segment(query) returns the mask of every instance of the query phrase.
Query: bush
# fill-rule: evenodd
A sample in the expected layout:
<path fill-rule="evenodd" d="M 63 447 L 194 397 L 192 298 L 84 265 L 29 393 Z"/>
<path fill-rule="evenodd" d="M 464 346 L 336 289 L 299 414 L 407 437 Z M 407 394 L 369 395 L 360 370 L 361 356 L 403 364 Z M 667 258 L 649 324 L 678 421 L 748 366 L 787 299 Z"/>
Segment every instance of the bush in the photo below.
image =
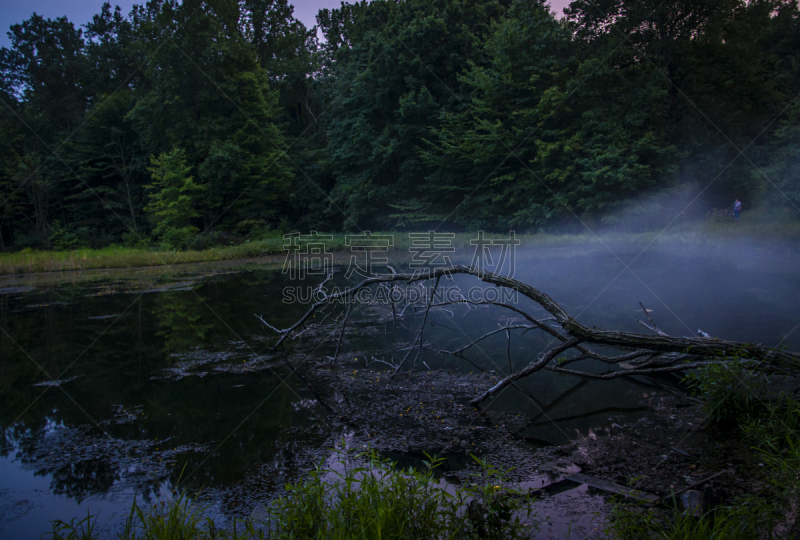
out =
<path fill-rule="evenodd" d="M 793 537 L 800 537 L 800 520 L 797 515 L 797 510 L 800 506 L 800 404 L 793 400 L 781 396 L 767 406 L 766 414 L 746 419 L 742 423 L 742 430 L 753 442 L 755 448 L 763 462 L 771 473 L 768 480 L 771 487 L 776 495 L 775 502 L 786 518 L 787 522 L 793 522 Z"/>
<path fill-rule="evenodd" d="M 122 245 L 129 248 L 141 249 L 145 249 L 151 246 L 151 240 L 147 234 L 142 231 L 129 231 L 122 234 Z"/>
<path fill-rule="evenodd" d="M 651 509 L 630 505 L 621 500 L 614 503 L 606 533 L 622 540 L 650 537 L 668 540 L 773 538 L 779 531 L 788 532 L 788 537 L 800 537 L 800 521 L 797 517 L 797 510 L 800 506 L 800 404 L 780 394 L 768 393 L 767 377 L 755 371 L 756 363 L 735 358 L 726 362 L 708 366 L 688 376 L 688 383 L 704 400 L 704 410 L 712 422 L 739 429 L 754 445 L 754 449 L 765 468 L 767 484 L 763 491 L 732 501 L 731 505 L 714 508 L 698 519 L 686 512 L 676 510 L 670 517 Z"/>
<path fill-rule="evenodd" d="M 53 249 L 65 251 L 77 249 L 85 246 L 78 234 L 76 232 L 68 230 L 62 227 L 59 221 L 54 221 L 50 230 L 49 243 Z"/>
<path fill-rule="evenodd" d="M 15 247 L 23 249 L 29 248 L 32 250 L 47 249 L 49 246 L 49 238 L 46 234 L 36 231 L 32 231 L 28 233 L 20 233 L 15 236 Z"/>
<path fill-rule="evenodd" d="M 161 245 L 168 250 L 183 250 L 189 247 L 196 239 L 198 231 L 197 227 L 191 226 L 184 227 L 168 227 L 163 231 L 161 239 Z"/>
<path fill-rule="evenodd" d="M 264 540 L 265 536 L 263 531 L 258 531 L 249 523 L 234 522 L 234 528 L 231 532 L 217 530 L 214 524 L 210 519 L 202 517 L 203 509 L 195 505 L 191 498 L 184 494 L 167 504 L 155 505 L 146 512 L 134 502 L 123 531 L 118 538 L 122 540 L 238 540 Z M 58 521 L 54 522 L 52 532 L 46 535 L 53 540 L 96 540 L 94 530 L 97 520 L 89 515 L 78 522 L 74 519 L 69 522 Z"/>
<path fill-rule="evenodd" d="M 686 377 L 686 382 L 704 401 L 703 407 L 711 422 L 724 427 L 732 427 L 737 426 L 740 418 L 752 416 L 763 410 L 767 386 L 765 376 L 753 370 L 755 362 L 733 358 L 720 363 L 700 368 Z"/>

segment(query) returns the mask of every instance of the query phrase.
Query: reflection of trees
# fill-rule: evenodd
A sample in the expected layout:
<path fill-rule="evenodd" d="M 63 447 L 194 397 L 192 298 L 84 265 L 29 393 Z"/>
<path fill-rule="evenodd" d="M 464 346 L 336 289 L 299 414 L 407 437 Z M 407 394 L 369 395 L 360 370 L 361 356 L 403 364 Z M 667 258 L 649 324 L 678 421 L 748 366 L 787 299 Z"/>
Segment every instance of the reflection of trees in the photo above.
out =
<path fill-rule="evenodd" d="M 54 494 L 64 495 L 79 501 L 91 496 L 109 493 L 120 480 L 124 487 L 133 488 L 146 502 L 162 488 L 162 484 L 170 485 L 166 468 L 156 466 L 152 470 L 141 466 L 144 455 L 155 462 L 159 455 L 151 450 L 161 445 L 157 441 L 149 440 L 133 441 L 105 436 L 88 426 L 70 427 L 49 417 L 45 417 L 30 426 L 20 422 L 4 431 L 4 442 L 15 455 L 17 463 L 37 476 L 50 477 L 50 488 Z M 141 454 L 135 450 L 143 447 L 147 449 Z M 133 464 L 135 472 L 130 472 Z"/>
<path fill-rule="evenodd" d="M 181 455 L 173 469 L 175 482 L 183 467 L 187 473 L 200 466 L 188 482 L 189 489 L 224 486 L 241 480 L 244 474 L 253 467 L 276 459 L 276 451 L 284 445 L 307 436 L 285 429 L 291 427 L 302 430 L 307 425 L 308 414 L 305 410 L 295 411 L 291 404 L 298 399 L 295 393 L 268 372 L 246 375 L 247 379 L 229 375 L 214 375 L 203 378 L 189 377 L 178 382 L 158 381 L 148 397 L 146 410 L 154 412 L 148 420 L 160 438 L 167 438 L 174 444 L 209 443 L 212 448 L 224 439 L 224 445 L 209 459 L 206 452 L 188 452 Z M 296 388 L 298 382 L 289 377 L 288 383 Z M 306 391 L 298 390 L 302 397 L 311 397 Z M 246 418 L 246 423 L 234 431 L 235 427 Z M 255 409 L 264 398 L 269 398 L 260 407 Z M 281 377 L 285 379 L 289 373 L 281 372 Z M 234 387 L 246 381 L 246 387 Z M 157 418 L 154 411 L 164 411 Z"/>
<path fill-rule="evenodd" d="M 106 493 L 120 477 L 119 470 L 119 461 L 124 456 L 111 454 L 100 459 L 82 454 L 82 449 L 97 446 L 91 444 L 91 428 L 76 429 L 65 427 L 62 422 L 49 417 L 40 417 L 31 425 L 19 422 L 5 430 L 3 443 L 8 445 L 15 450 L 20 463 L 26 468 L 33 469 L 36 476 L 51 476 L 51 488 L 55 494 L 62 494 L 80 501 L 87 496 Z M 123 448 L 112 443 L 107 448 Z M 62 453 L 66 450 L 69 455 L 65 457 Z"/>
<path fill-rule="evenodd" d="M 207 342 L 210 332 L 215 326 L 214 321 L 207 317 L 208 310 L 193 293 L 181 292 L 169 292 L 158 294 L 153 305 L 153 309 L 159 329 L 156 333 L 164 339 L 163 344 L 165 352 L 174 352 L 185 351 Z"/>
<path fill-rule="evenodd" d="M 99 459 L 92 459 L 70 463 L 66 466 L 51 472 L 51 488 L 55 494 L 62 494 L 80 501 L 88 496 L 106 493 L 120 477 L 117 468 L 107 461 Z"/>
<path fill-rule="evenodd" d="M 308 410 L 295 411 L 291 402 L 314 396 L 298 389 L 301 399 L 270 371 L 257 371 L 246 375 L 216 374 L 203 378 L 191 377 L 178 381 L 152 379 L 161 373 L 172 351 L 233 351 L 235 336 L 191 291 L 175 291 L 142 295 L 116 294 L 86 297 L 96 289 L 81 285 L 64 292 L 55 286 L 52 291 L 32 293 L 17 301 L 10 295 L 0 295 L 0 324 L 28 352 L 55 377 L 80 356 L 64 377 L 82 376 L 65 384 L 63 389 L 92 417 L 101 423 L 112 439 L 102 438 L 85 414 L 57 388 L 33 387 L 46 377 L 9 339 L 0 333 L 0 422 L 4 429 L 2 449 L 13 447 L 20 465 L 41 475 L 52 475 L 52 490 L 77 499 L 132 485 L 140 497 L 159 489 L 159 481 L 147 475 L 152 471 L 142 458 L 193 443 L 215 445 L 226 438 L 243 418 L 247 420 L 208 461 L 206 450 L 180 452 L 169 456 L 178 462 L 167 470 L 175 484 L 185 464 L 185 474 L 202 464 L 189 483 L 194 487 L 229 485 L 275 459 L 276 451 L 286 444 L 324 435 L 301 432 L 310 425 Z M 252 313 L 263 309 L 264 293 L 278 294 L 281 283 L 275 280 L 260 283 L 267 273 L 261 271 L 203 280 L 202 295 L 214 311 L 243 337 L 261 332 Z M 148 447 L 143 455 L 129 452 L 142 441 L 170 441 L 158 450 Z M 30 304 L 48 304 L 43 308 L 19 310 Z M 296 389 L 302 385 L 292 376 L 287 382 Z M 254 415 L 248 416 L 264 398 L 268 398 Z M 274 306 L 276 314 L 282 313 L 283 305 Z M 242 346 L 241 353 L 249 355 L 251 350 Z M 138 471 L 128 473 L 134 462 Z M 134 420 L 125 420 L 132 410 Z M 302 430 L 288 432 L 289 426 Z"/>

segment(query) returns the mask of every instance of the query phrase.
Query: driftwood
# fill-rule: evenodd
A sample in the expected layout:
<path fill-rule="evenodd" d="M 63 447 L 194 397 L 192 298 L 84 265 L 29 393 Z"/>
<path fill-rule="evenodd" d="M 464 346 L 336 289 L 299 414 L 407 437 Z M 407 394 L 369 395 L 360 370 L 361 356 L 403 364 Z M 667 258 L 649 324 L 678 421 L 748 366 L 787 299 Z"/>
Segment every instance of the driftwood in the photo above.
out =
<path fill-rule="evenodd" d="M 448 279 L 457 274 L 467 274 L 493 285 L 515 291 L 533 301 L 546 310 L 551 317 L 538 319 L 513 304 L 462 299 L 433 304 L 433 293 L 427 303 L 422 324 L 404 358 L 396 367 L 393 374 L 397 372 L 416 348 L 418 356 L 423 349 L 468 360 L 463 353 L 489 336 L 505 331 L 510 344 L 512 330 L 541 330 L 552 337 L 554 345 L 534 359 L 525 367 L 508 375 L 494 386 L 470 402 L 474 405 L 497 394 L 520 379 L 542 370 L 572 375 L 588 379 L 606 380 L 624 376 L 660 374 L 687 370 L 722 361 L 749 360 L 756 369 L 781 370 L 797 370 L 800 366 L 800 354 L 758 344 L 730 341 L 701 336 L 679 337 L 669 335 L 658 328 L 646 308 L 640 304 L 647 320 L 638 322 L 656 334 L 651 335 L 590 328 L 579 323 L 545 293 L 525 283 L 470 266 L 457 265 L 408 274 L 391 270 L 393 274 L 370 277 L 351 287 L 333 294 L 326 294 L 321 285 L 316 289 L 322 297 L 295 324 L 285 329 L 275 328 L 259 317 L 265 325 L 280 336 L 272 349 L 278 348 L 287 338 L 292 339 L 305 331 L 311 316 L 339 303 L 347 305 L 348 315 L 358 292 L 373 285 L 394 288 L 396 282 L 414 283 L 424 281 L 434 281 L 436 290 L 442 277 Z M 497 306 L 511 311 L 524 318 L 524 324 L 510 324 L 479 337 L 458 350 L 449 351 L 425 345 L 422 338 L 430 310 L 463 303 L 468 306 Z M 569 364 L 590 359 L 616 366 L 619 370 L 603 374 L 597 374 L 566 368 Z M 593 344 L 619 349 L 622 353 L 615 356 L 604 355 L 592 349 Z M 343 339 L 346 315 L 337 339 L 335 359 Z M 397 316 L 392 302 L 393 317 Z"/>

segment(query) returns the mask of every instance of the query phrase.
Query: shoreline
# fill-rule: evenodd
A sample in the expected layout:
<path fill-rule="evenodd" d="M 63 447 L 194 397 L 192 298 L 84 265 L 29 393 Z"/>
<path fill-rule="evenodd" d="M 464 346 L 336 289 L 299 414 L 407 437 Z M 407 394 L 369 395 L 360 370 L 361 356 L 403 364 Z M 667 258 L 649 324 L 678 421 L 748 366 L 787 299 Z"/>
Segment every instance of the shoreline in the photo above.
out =
<path fill-rule="evenodd" d="M 129 248 L 114 246 L 98 249 L 81 249 L 66 251 L 35 251 L 25 250 L 14 253 L 0 253 L 0 277 L 23 276 L 92 270 L 157 268 L 166 266 L 229 261 L 243 261 L 273 257 L 282 259 L 286 255 L 282 236 L 226 247 L 217 247 L 199 251 L 155 251 L 145 248 Z M 624 244 L 630 247 L 672 244 L 684 246 L 719 247 L 732 241 L 757 243 L 762 248 L 777 248 L 800 244 L 800 223 L 747 224 L 743 227 L 719 228 L 720 223 L 708 222 L 702 227 L 665 234 L 655 231 L 637 233 L 529 234 L 517 235 L 521 248 L 585 248 Z M 388 253 L 408 252 L 412 245 L 407 232 L 375 233 L 392 234 L 395 240 Z M 328 249 L 334 256 L 348 253 L 344 233 L 332 234 Z M 450 244 L 456 249 L 475 249 L 470 243 L 475 233 L 456 233 Z M 486 234 L 487 239 L 503 235 Z"/>

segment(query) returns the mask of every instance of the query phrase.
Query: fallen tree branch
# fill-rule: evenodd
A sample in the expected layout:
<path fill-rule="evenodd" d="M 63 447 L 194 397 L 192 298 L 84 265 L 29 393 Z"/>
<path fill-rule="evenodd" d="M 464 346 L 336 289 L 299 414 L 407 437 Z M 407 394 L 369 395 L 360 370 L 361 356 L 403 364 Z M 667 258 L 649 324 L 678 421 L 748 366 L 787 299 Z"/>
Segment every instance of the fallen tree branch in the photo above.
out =
<path fill-rule="evenodd" d="M 800 366 L 800 354 L 753 343 L 730 341 L 703 336 L 693 337 L 670 336 L 659 329 L 645 307 L 640 303 L 648 322 L 638 321 L 657 335 L 648 335 L 587 327 L 579 323 L 545 293 L 529 285 L 509 277 L 500 276 L 472 266 L 458 265 L 447 267 L 440 267 L 410 274 L 397 272 L 391 267 L 391 274 L 370 277 L 351 287 L 333 294 L 327 294 L 322 287 L 329 277 L 316 289 L 324 298 L 312 305 L 303 316 L 289 328 L 279 329 L 259 318 L 268 329 L 279 334 L 279 339 L 272 349 L 279 347 L 287 337 L 297 334 L 314 313 L 333 303 L 348 303 L 348 308 L 340 331 L 334 361 L 337 356 L 344 332 L 347 317 L 358 292 L 374 284 L 389 285 L 392 292 L 399 281 L 416 286 L 422 281 L 436 280 L 424 311 L 423 320 L 414 340 L 402 361 L 396 365 L 393 375 L 402 367 L 413 351 L 417 349 L 415 360 L 423 349 L 467 359 L 462 353 L 483 339 L 500 332 L 506 332 L 510 350 L 510 329 L 515 328 L 533 329 L 538 328 L 557 340 L 558 344 L 522 369 L 510 374 L 485 393 L 470 402 L 475 405 L 496 394 L 515 381 L 544 369 L 554 372 L 586 378 L 606 380 L 624 376 L 641 375 L 652 375 L 693 369 L 710 363 L 738 359 L 754 360 L 758 370 L 798 370 Z M 422 338 L 431 308 L 458 304 L 473 306 L 496 306 L 513 311 L 526 319 L 532 326 L 507 326 L 486 334 L 462 348 L 452 352 L 424 346 Z M 486 283 L 512 290 L 536 303 L 551 315 L 552 319 L 537 319 L 517 306 L 500 302 L 480 302 L 461 298 L 451 302 L 433 303 L 442 275 L 451 280 L 455 274 L 471 275 Z M 598 375 L 565 368 L 568 364 L 589 359 L 619 365 L 619 371 Z M 604 346 L 631 352 L 615 356 L 607 356 L 594 351 L 589 345 Z M 572 350 L 579 355 L 565 358 L 554 365 L 549 365 L 555 358 Z M 393 320 L 398 316 L 392 299 Z M 410 303 L 399 312 L 401 317 Z M 553 320 L 557 326 L 549 325 Z"/>
<path fill-rule="evenodd" d="M 435 284 L 432 293 L 429 299 L 427 308 L 425 312 L 423 320 L 414 342 L 408 352 L 389 377 L 394 376 L 404 364 L 407 359 L 410 355 L 415 345 L 419 343 L 420 347 L 419 347 L 415 361 L 422 349 L 422 336 L 433 299 L 437 290 L 441 276 L 437 276 Z"/>
<path fill-rule="evenodd" d="M 349 303 L 342 323 L 334 355 L 331 360 L 330 365 L 331 366 L 333 365 L 338 357 L 338 355 L 344 334 L 346 326 L 346 324 L 353 306 L 353 303 Z"/>

